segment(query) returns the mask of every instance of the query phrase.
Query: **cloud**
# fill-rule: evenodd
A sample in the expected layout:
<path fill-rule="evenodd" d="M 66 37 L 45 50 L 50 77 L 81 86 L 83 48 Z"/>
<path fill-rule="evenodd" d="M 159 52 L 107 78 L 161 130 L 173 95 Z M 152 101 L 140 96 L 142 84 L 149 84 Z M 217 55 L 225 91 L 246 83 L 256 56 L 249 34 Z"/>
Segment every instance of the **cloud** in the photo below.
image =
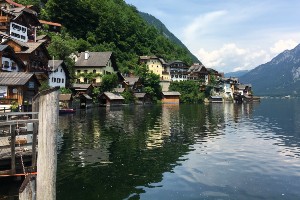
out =
<path fill-rule="evenodd" d="M 202 32 L 207 31 L 207 27 L 214 23 L 213 22 L 218 20 L 219 19 L 223 16 L 227 14 L 227 11 L 223 10 L 219 10 L 221 11 L 215 11 L 207 13 L 203 15 L 200 15 L 196 17 L 185 27 L 183 32 L 184 38 L 189 41 L 193 40 L 197 35 Z"/>
<path fill-rule="evenodd" d="M 275 43 L 273 47 L 270 48 L 271 53 L 274 54 L 278 54 L 284 51 L 285 50 L 289 50 L 295 48 L 297 46 L 297 42 L 291 39 L 287 40 L 280 40 Z"/>
<path fill-rule="evenodd" d="M 211 51 L 207 51 L 202 48 L 196 53 L 196 55 L 206 67 L 213 68 L 221 72 L 229 72 L 241 70 L 248 70 L 253 68 L 257 66 L 262 63 L 268 62 L 271 58 L 269 52 L 262 49 L 259 50 L 255 49 L 240 48 L 234 43 L 228 43 L 230 44 L 225 44 L 220 48 L 216 50 Z"/>

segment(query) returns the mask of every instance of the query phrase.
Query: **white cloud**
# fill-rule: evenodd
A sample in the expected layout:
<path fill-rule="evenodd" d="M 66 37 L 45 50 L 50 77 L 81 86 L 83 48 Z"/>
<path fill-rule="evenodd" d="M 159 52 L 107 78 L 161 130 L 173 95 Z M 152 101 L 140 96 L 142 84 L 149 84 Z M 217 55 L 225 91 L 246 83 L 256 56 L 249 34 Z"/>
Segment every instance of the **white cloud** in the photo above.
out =
<path fill-rule="evenodd" d="M 242 70 L 248 70 L 253 68 L 257 66 L 262 63 L 264 63 L 270 60 L 270 54 L 266 51 L 261 49 L 261 50 L 241 48 L 233 43 L 228 44 L 224 44 L 221 48 L 211 51 L 207 51 L 201 48 L 196 54 L 203 64 L 207 67 L 213 68 L 221 72 L 228 72 Z"/>
<path fill-rule="evenodd" d="M 297 42 L 291 39 L 287 40 L 280 40 L 275 43 L 273 47 L 270 48 L 271 53 L 274 54 L 278 54 L 284 51 L 285 50 L 289 50 L 295 48 L 297 44 Z"/>
<path fill-rule="evenodd" d="M 199 34 L 205 32 L 203 31 L 207 31 L 207 27 L 214 23 L 212 22 L 216 21 L 226 14 L 227 12 L 223 10 L 219 10 L 221 11 L 216 11 L 204 14 L 194 18 L 184 29 L 183 33 L 184 37 L 187 41 L 191 41 L 191 40 L 195 39 L 196 36 L 199 36 Z"/>

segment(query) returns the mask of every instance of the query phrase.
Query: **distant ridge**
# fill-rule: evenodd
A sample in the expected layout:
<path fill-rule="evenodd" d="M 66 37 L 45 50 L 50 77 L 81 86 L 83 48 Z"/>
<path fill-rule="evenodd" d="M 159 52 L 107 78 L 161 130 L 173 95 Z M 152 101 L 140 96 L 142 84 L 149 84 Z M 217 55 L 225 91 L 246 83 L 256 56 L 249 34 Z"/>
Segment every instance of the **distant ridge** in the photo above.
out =
<path fill-rule="evenodd" d="M 238 78 L 244 75 L 250 71 L 248 70 L 239 70 L 241 71 L 231 72 L 225 73 L 225 77 L 228 78 L 233 77 L 237 77 Z"/>
<path fill-rule="evenodd" d="M 254 93 L 257 95 L 267 95 L 276 96 L 289 95 L 300 96 L 300 43 L 294 49 L 290 50 L 286 50 L 275 57 L 271 61 L 261 65 L 255 68 L 239 78 L 244 83 L 251 83 L 253 87 Z"/>
<path fill-rule="evenodd" d="M 152 25 L 158 29 L 163 35 L 175 43 L 179 45 L 187 50 L 188 50 L 188 51 L 192 58 L 194 63 L 201 63 L 197 57 L 190 52 L 186 46 L 172 33 L 171 33 L 161 21 L 153 16 L 147 13 L 141 12 L 139 11 L 140 16 L 148 23 L 151 25 Z"/>

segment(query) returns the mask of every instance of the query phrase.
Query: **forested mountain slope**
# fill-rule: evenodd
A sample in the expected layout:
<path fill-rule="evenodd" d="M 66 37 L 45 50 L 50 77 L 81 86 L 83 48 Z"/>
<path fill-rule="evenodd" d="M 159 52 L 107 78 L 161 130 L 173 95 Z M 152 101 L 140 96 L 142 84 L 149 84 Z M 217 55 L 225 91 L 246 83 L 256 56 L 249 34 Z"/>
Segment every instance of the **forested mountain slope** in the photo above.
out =
<path fill-rule="evenodd" d="M 122 0 L 63 0 L 45 0 L 41 1 L 31 0 L 20 0 L 15 2 L 26 4 L 34 4 L 41 6 L 40 19 L 61 23 L 64 29 L 60 35 L 52 34 L 52 42 L 49 48 L 49 52 L 57 59 L 66 59 L 69 54 L 76 51 L 81 52 L 86 50 L 93 51 L 113 51 L 116 56 L 118 65 L 122 72 L 132 71 L 136 66 L 138 61 L 138 57 L 142 55 L 156 55 L 162 57 L 166 60 L 181 60 L 191 65 L 196 58 L 184 47 L 176 43 L 169 39 L 157 29 L 149 24 L 142 18 L 137 10 L 134 6 L 128 5 Z"/>

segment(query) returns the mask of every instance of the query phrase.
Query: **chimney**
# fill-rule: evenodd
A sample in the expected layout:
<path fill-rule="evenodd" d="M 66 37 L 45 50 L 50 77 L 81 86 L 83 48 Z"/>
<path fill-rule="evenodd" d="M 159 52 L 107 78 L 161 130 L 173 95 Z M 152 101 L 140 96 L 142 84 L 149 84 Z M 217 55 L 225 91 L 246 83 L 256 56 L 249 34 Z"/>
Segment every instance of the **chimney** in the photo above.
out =
<path fill-rule="evenodd" d="M 85 51 L 84 57 L 86 61 L 89 57 L 89 52 L 87 51 Z"/>

